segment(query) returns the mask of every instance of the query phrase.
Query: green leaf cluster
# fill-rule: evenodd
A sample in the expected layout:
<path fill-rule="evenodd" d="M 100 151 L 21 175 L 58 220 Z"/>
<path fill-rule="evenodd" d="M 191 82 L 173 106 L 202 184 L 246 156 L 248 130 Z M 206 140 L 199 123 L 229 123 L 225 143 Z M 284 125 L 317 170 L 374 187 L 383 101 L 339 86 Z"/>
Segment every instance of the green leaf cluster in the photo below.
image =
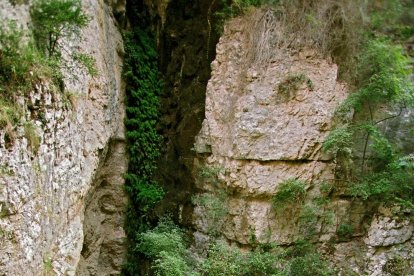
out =
<path fill-rule="evenodd" d="M 35 46 L 29 31 L 25 31 L 13 21 L 3 22 L 4 26 L 0 30 L 0 95 L 6 99 L 11 100 L 18 95 L 24 94 L 39 77 L 50 74 L 51 69 L 49 65 L 48 60 L 43 57 Z"/>
<path fill-rule="evenodd" d="M 127 145 L 127 150 L 129 158 L 128 172 L 125 176 L 125 187 L 130 200 L 127 214 L 125 227 L 129 241 L 129 254 L 124 269 L 126 274 L 135 275 L 139 273 L 139 259 L 143 257 L 152 258 L 159 253 L 152 252 L 139 257 L 140 250 L 149 246 L 153 240 L 150 238 L 155 237 L 160 239 L 165 237 L 174 241 L 174 237 L 178 237 L 175 232 L 169 236 L 157 230 L 149 236 L 139 236 L 151 227 L 151 216 L 153 208 L 164 197 L 164 191 L 154 179 L 157 159 L 160 154 L 161 137 L 157 132 L 156 128 L 159 116 L 159 97 L 162 87 L 158 70 L 157 54 L 155 48 L 155 39 L 149 32 L 136 28 L 124 35 L 125 58 L 124 63 L 124 78 L 126 82 L 126 117 L 125 121 Z M 164 263 L 157 262 L 159 269 L 172 269 L 168 263 L 174 261 L 162 252 Z M 170 275 L 182 275 L 174 273 Z"/>
<path fill-rule="evenodd" d="M 366 200 L 376 200 L 380 202 L 390 203 L 394 202 L 414 210 L 413 206 L 414 200 L 414 159 L 411 155 L 398 158 L 386 165 L 386 167 L 376 172 L 370 172 L 363 175 L 349 187 L 349 191 L 350 195 Z"/>
<path fill-rule="evenodd" d="M 280 183 L 277 191 L 275 195 L 273 196 L 272 201 L 273 208 L 276 210 L 283 210 L 298 204 L 302 203 L 305 197 L 306 192 L 305 187 L 305 182 L 292 178 L 284 181 Z"/>
<path fill-rule="evenodd" d="M 61 39 L 70 35 L 79 33 L 81 28 L 86 26 L 89 20 L 82 11 L 80 1 L 76 0 L 36 0 L 30 8 L 30 13 L 33 24 L 26 31 L 14 21 L 4 21 L 0 22 L 0 111 L 0 128 L 8 127 L 8 129 L 12 129 L 19 120 L 20 116 L 19 108 L 16 102 L 18 96 L 25 96 L 28 91 L 33 88 L 33 85 L 43 78 L 51 79 L 56 88 L 61 86 L 63 77 L 60 68 L 66 64 L 60 54 L 61 46 L 59 43 Z M 90 56 L 79 54 L 79 62 L 86 68 L 91 75 L 96 74 L 96 70 L 93 66 L 93 60 Z"/>
<path fill-rule="evenodd" d="M 285 250 L 272 245 L 258 245 L 255 249 L 243 251 L 235 246 L 230 246 L 224 242 L 220 241 L 213 241 L 211 242 L 206 256 L 200 259 L 193 256 L 184 237 L 184 233 L 168 218 L 162 218 L 157 226 L 153 229 L 139 234 L 139 241 L 136 250 L 149 258 L 153 261 L 151 269 L 154 274 L 163 276 L 172 275 L 228 276 L 239 275 L 243 276 L 258 275 L 288 276 L 289 275 L 317 275 L 315 276 L 335 275 L 335 271 L 330 266 L 317 252 L 313 244 L 305 240 L 300 240 Z"/>
<path fill-rule="evenodd" d="M 137 29 L 125 35 L 125 50 L 126 54 L 124 74 L 127 83 L 126 108 L 126 118 L 125 122 L 129 162 L 128 174 L 126 176 L 126 187 L 132 201 L 137 208 L 145 212 L 163 197 L 163 191 L 153 179 L 153 175 L 156 168 L 156 161 L 160 154 L 160 148 L 161 138 L 156 129 L 159 114 L 158 110 L 159 106 L 159 96 L 162 86 L 158 72 L 157 55 L 155 49 L 154 41 L 149 34 L 141 30 Z"/>
<path fill-rule="evenodd" d="M 414 202 L 414 189 L 410 156 L 405 156 L 383 133 L 383 124 L 388 120 L 396 118 L 401 115 L 403 110 L 410 107 L 414 107 L 414 87 L 411 80 L 412 70 L 410 60 L 401 44 L 404 40 L 401 35 L 396 36 L 390 35 L 390 30 L 394 30 L 397 25 L 401 28 L 403 21 L 398 13 L 406 4 L 402 1 L 382 1 L 378 3 L 379 7 L 372 12 L 370 25 L 357 58 L 357 65 L 354 78 L 355 91 L 342 103 L 336 111 L 339 124 L 329 135 L 322 146 L 324 150 L 333 154 L 344 166 L 348 172 L 344 174 L 348 178 L 342 180 L 348 182 L 348 193 L 353 196 L 365 200 L 374 200 L 381 203 L 396 203 L 410 207 Z M 346 159 L 353 159 L 353 166 L 345 166 Z M 362 149 L 356 150 L 358 145 L 362 145 Z M 405 14 L 410 18 L 414 20 L 414 16 Z M 412 27 L 407 26 L 407 31 Z M 395 17 L 390 17 L 391 13 Z"/>
<path fill-rule="evenodd" d="M 139 234 L 138 237 L 138 243 L 135 249 L 153 261 L 152 269 L 154 270 L 155 275 L 166 276 L 174 275 L 179 276 L 189 275 L 190 268 L 187 262 L 188 258 L 186 258 L 187 253 L 186 244 L 182 230 L 175 225 L 169 217 L 163 217 L 155 228 Z"/>
<path fill-rule="evenodd" d="M 75 35 L 79 35 L 81 28 L 85 27 L 90 20 L 82 10 L 81 4 L 81 0 L 37 0 L 31 7 L 30 12 L 34 28 L 33 29 L 33 33 L 37 43 L 38 48 L 49 56 L 47 57 L 60 56 L 61 54 L 62 47 L 60 43 L 63 38 Z"/>
<path fill-rule="evenodd" d="M 206 218 L 207 224 L 207 231 L 209 235 L 213 236 L 217 236 L 221 234 L 222 227 L 225 222 L 225 218 L 228 213 L 227 200 L 227 195 L 223 190 L 215 194 L 205 194 L 196 196 L 192 198 L 192 203 L 202 208 L 203 208 L 203 214 Z"/>

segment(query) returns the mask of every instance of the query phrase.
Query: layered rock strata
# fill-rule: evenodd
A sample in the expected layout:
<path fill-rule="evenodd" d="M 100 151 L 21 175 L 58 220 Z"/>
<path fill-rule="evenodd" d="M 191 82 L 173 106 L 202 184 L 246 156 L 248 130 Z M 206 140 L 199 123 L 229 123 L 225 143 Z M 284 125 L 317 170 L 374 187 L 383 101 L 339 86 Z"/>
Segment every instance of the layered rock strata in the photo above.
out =
<path fill-rule="evenodd" d="M 369 203 L 358 202 L 340 192 L 341 184 L 334 181 L 337 164 L 320 149 L 333 125 L 335 108 L 347 97 L 347 87 L 338 80 L 338 68 L 334 63 L 321 57 L 310 48 L 294 49 L 283 42 L 283 27 L 277 20 L 277 14 L 271 10 L 262 10 L 249 13 L 228 23 L 217 47 L 217 56 L 212 65 L 212 76 L 208 84 L 206 98 L 206 112 L 202 129 L 196 138 L 195 149 L 198 155 L 194 172 L 199 193 L 195 198 L 194 222 L 196 247 L 202 249 L 213 232 L 230 242 L 246 248 L 258 242 L 262 243 L 273 242 L 283 246 L 288 246 L 313 231 L 312 240 L 331 261 L 340 267 L 350 267 L 354 272 L 372 275 L 384 275 L 393 262 L 403 259 L 406 265 L 413 263 L 413 224 L 407 219 L 396 216 L 395 210 L 384 208 L 382 213 L 372 214 Z M 282 183 L 290 179 L 304 181 L 306 193 L 304 202 L 290 205 L 279 210 L 272 205 L 272 199 Z M 324 194 L 323 187 L 327 183 L 337 186 L 337 191 L 323 207 L 318 207 L 314 204 Z M 340 236 L 344 224 L 353 230 L 346 238 Z M 303 227 L 303 218 L 313 221 L 311 227 Z"/>

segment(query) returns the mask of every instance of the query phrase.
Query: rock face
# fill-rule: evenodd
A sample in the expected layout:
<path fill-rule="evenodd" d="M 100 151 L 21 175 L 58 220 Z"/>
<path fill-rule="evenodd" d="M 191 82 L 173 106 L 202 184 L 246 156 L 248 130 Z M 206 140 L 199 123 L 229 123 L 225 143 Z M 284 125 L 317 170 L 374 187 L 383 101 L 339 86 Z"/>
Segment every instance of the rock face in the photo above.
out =
<path fill-rule="evenodd" d="M 317 57 L 310 51 L 296 52 L 274 48 L 270 50 L 272 55 L 265 63 L 257 61 L 261 52 L 251 53 L 258 49 L 254 44 L 252 34 L 248 31 L 249 24 L 262 24 L 254 18 L 266 19 L 266 15 L 254 14 L 249 18 L 239 18 L 232 21 L 226 28 L 217 47 L 217 56 L 212 65 L 212 77 L 208 83 L 206 105 L 206 118 L 195 145 L 196 151 L 200 153 L 210 153 L 203 166 L 222 168 L 221 178 L 226 188 L 235 194 L 229 197 L 229 204 L 238 208 L 230 208 L 231 216 L 224 226 L 223 231 L 227 238 L 242 244 L 248 244 L 251 233 L 247 229 L 253 229 L 257 238 L 261 241 L 274 241 L 287 244 L 294 240 L 294 229 L 274 220 L 270 198 L 274 195 L 280 183 L 290 178 L 301 179 L 308 182 L 308 189 L 312 189 L 325 179 L 332 179 L 334 167 L 321 152 L 321 146 L 331 127 L 333 114 L 336 107 L 347 95 L 345 86 L 337 81 L 337 65 Z M 208 190 L 208 182 L 201 179 L 198 184 L 200 189 Z M 202 227 L 196 218 L 196 224 L 201 230 Z"/>
<path fill-rule="evenodd" d="M 24 270 L 27 275 L 74 275 L 80 258 L 82 247 L 88 247 L 84 252 L 92 249 L 102 253 L 92 261 L 98 264 L 107 262 L 108 254 L 114 254 L 116 259 L 123 255 L 123 230 L 118 227 L 122 224 L 121 211 L 124 200 L 121 190 L 122 176 L 126 169 L 126 157 L 124 153 L 123 104 L 123 87 L 121 79 L 123 44 L 111 7 L 102 1 L 82 0 L 83 8 L 91 19 L 87 27 L 82 31 L 83 39 L 75 38 L 65 42 L 65 46 L 77 48 L 95 58 L 98 77 L 91 78 L 79 68 L 73 68 L 75 77 L 65 74 L 65 94 L 54 92 L 46 80 L 39 83 L 26 99 L 20 99 L 26 107 L 21 125 L 16 127 L 16 138 L 12 144 L 6 143 L 4 131 L 0 131 L 0 201 L 1 205 L 0 228 L 0 275 L 20 275 Z M 12 6 L 7 0 L 0 0 L 1 17 L 18 19 L 24 26 L 28 21 L 28 5 Z M 37 151 L 32 148 L 23 127 L 28 124 L 34 125 L 36 136 L 40 137 L 40 145 Z M 97 206 L 90 202 L 92 197 L 97 197 L 97 203 L 102 213 L 89 224 L 89 211 Z M 92 225 L 97 233 L 110 233 L 112 237 L 97 238 L 90 234 Z M 122 9 L 113 3 L 118 13 L 122 13 Z M 86 237 L 84 246 L 84 230 L 86 230 Z M 111 273 L 117 274 L 112 266 Z M 102 220 L 103 213 L 107 219 Z M 105 255 L 105 250 L 110 252 Z"/>
<path fill-rule="evenodd" d="M 124 213 L 127 202 L 127 198 L 124 192 L 124 178 L 120 172 L 125 172 L 127 168 L 125 145 L 123 140 L 111 140 L 107 148 L 105 158 L 101 159 L 101 163 L 98 168 L 92 187 L 86 200 L 85 216 L 84 223 L 84 244 L 82 249 L 81 256 L 77 271 L 77 275 L 117 275 L 121 271 L 121 267 L 124 261 L 125 245 L 125 234 L 123 229 L 124 221 Z"/>
<path fill-rule="evenodd" d="M 283 31 L 272 11 L 253 11 L 240 18 L 233 19 L 228 23 L 217 47 L 217 56 L 212 65 L 212 76 L 207 86 L 205 119 L 202 128 L 195 141 L 195 149 L 198 154 L 194 174 L 199 194 L 196 198 L 193 219 L 196 231 L 194 235 L 195 242 L 199 249 L 208 241 L 207 234 L 218 234 L 229 242 L 248 247 L 254 242 L 275 242 L 281 245 L 289 245 L 310 232 L 314 233 L 312 241 L 320 245 L 321 252 L 326 254 L 338 267 L 350 267 L 354 272 L 372 275 L 383 275 L 391 260 L 401 258 L 412 264 L 413 238 L 413 223 L 406 219 L 396 220 L 390 212 L 372 217 L 366 204 L 353 201 L 342 194 L 334 194 L 332 200 L 321 207 L 317 202 L 321 195 L 326 192 L 326 183 L 333 183 L 336 164 L 321 150 L 321 146 L 332 127 L 334 110 L 347 96 L 347 87 L 337 79 L 338 67 L 330 61 L 322 58 L 310 49 L 294 49 L 279 46 L 277 39 Z M 305 182 L 305 198 L 301 208 L 296 207 L 299 203 L 276 207 L 272 206 L 272 199 L 283 182 L 294 178 Z M 353 232 L 343 233 L 347 225 Z M 312 220 L 312 226 L 306 223 Z"/>

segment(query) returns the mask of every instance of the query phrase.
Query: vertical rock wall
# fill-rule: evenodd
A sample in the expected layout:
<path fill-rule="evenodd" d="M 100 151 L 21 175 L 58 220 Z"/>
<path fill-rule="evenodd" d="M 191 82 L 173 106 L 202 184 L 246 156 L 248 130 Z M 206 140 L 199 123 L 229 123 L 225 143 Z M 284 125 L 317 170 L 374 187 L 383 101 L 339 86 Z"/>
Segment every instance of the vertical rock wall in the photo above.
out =
<path fill-rule="evenodd" d="M 91 78 L 79 68 L 72 68 L 75 72 L 73 77 L 65 73 L 65 94 L 53 91 L 47 81 L 43 80 L 37 84 L 28 97 L 19 99 L 25 107 L 22 123 L 16 127 L 16 138 L 12 144 L 6 144 L 4 132 L 0 130 L 0 206 L 1 210 L 0 223 L 0 275 L 20 275 L 23 271 L 29 275 L 53 274 L 64 275 L 74 275 L 79 261 L 84 240 L 84 227 L 87 231 L 92 226 L 85 226 L 85 204 L 92 205 L 90 193 L 103 194 L 99 189 L 104 182 L 108 185 L 115 184 L 116 196 L 98 197 L 103 211 L 113 214 L 119 212 L 124 197 L 117 187 L 122 184 L 121 176 L 125 169 L 123 117 L 123 88 L 121 79 L 123 46 L 121 36 L 111 7 L 117 7 L 117 15 L 122 14 L 122 9 L 115 4 L 109 7 L 103 0 L 86 0 L 81 3 L 91 20 L 88 25 L 82 32 L 82 39 L 74 38 L 64 42 L 68 49 L 75 48 L 94 57 L 99 73 L 97 77 Z M 1 18 L 12 18 L 25 25 L 29 20 L 27 5 L 12 6 L 9 1 L 0 0 Z M 114 219 L 114 230 L 109 230 L 112 218 L 99 223 L 91 222 L 97 232 L 108 233 L 120 239 L 123 235 L 123 231 L 119 229 L 121 219 Z M 37 153 L 32 152 L 22 126 L 28 122 L 33 123 L 41 142 Z M 108 238 L 97 243 L 108 244 Z M 115 212 L 112 205 L 117 205 Z M 109 141 L 116 141 L 109 145 Z"/>
<path fill-rule="evenodd" d="M 347 96 L 347 87 L 337 80 L 338 68 L 331 61 L 321 58 L 311 48 L 293 49 L 280 40 L 283 36 L 283 27 L 277 22 L 277 13 L 271 10 L 253 11 L 242 17 L 231 20 L 226 26 L 217 48 L 217 56 L 212 65 L 212 76 L 208 83 L 206 97 L 206 113 L 202 129 L 196 138 L 195 149 L 198 154 L 193 173 L 199 193 L 193 216 L 195 231 L 194 236 L 196 245 L 200 250 L 212 234 L 218 234 L 229 242 L 248 247 L 257 242 L 274 242 L 280 245 L 288 246 L 310 232 L 315 231 L 312 241 L 318 244 L 321 251 L 338 266 L 350 269 L 359 274 L 382 275 L 396 269 L 397 265 L 408 267 L 413 264 L 413 223 L 408 219 L 397 215 L 398 211 L 392 208 L 380 208 L 377 214 L 369 203 L 355 201 L 341 191 L 341 183 L 335 183 L 336 189 L 329 203 L 320 208 L 314 204 L 323 193 L 322 182 L 332 182 L 335 176 L 335 163 L 321 151 L 322 143 L 332 128 L 334 110 Z M 272 199 L 282 182 L 294 178 L 306 182 L 305 210 L 313 214 L 311 227 L 300 226 L 306 213 L 297 210 L 294 204 L 281 211 L 272 207 Z M 345 238 L 339 234 L 341 225 L 349 225 L 353 229 L 351 235 Z"/>
<path fill-rule="evenodd" d="M 331 128 L 333 114 L 336 107 L 347 95 L 345 86 L 337 81 L 337 65 L 316 56 L 314 52 L 304 49 L 295 52 L 288 49 L 277 49 L 275 45 L 256 45 L 252 33 L 263 31 L 263 37 L 273 30 L 261 30 L 259 27 L 271 11 L 267 13 L 256 12 L 248 17 L 234 19 L 226 28 L 217 47 L 217 56 L 212 65 L 212 76 L 207 87 L 206 115 L 201 132 L 197 137 L 195 147 L 197 152 L 208 156 L 198 159 L 200 171 L 218 167 L 219 188 L 227 190 L 230 215 L 223 226 L 224 235 L 230 240 L 248 245 L 252 230 L 260 242 L 277 242 L 283 244 L 288 244 L 295 240 L 296 231 L 294 224 L 284 223 L 277 219 L 271 209 L 271 198 L 275 193 L 280 182 L 292 178 L 302 179 L 308 183 L 307 191 L 316 190 L 322 179 L 333 179 L 334 165 L 321 152 L 321 145 Z M 215 187 L 208 178 L 198 177 L 198 188 L 205 191 L 214 191 Z M 297 76 L 303 76 L 303 81 L 299 81 L 296 88 L 289 88 L 285 91 L 280 87 Z M 196 210 L 196 225 L 199 230 L 205 231 L 202 216 L 203 210 Z M 257 62 L 260 54 L 270 56 L 265 62 Z"/>

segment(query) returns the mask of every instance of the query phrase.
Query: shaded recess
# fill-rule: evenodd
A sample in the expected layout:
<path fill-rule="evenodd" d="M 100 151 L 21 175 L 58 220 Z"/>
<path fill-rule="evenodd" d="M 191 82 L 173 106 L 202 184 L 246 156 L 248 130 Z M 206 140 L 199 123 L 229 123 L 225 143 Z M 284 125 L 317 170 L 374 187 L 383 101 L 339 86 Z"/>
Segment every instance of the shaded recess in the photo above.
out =
<path fill-rule="evenodd" d="M 194 186 L 194 180 L 192 176 L 193 161 L 195 154 L 193 150 L 194 138 L 200 130 L 204 117 L 206 88 L 211 72 L 210 64 L 215 57 L 215 46 L 218 41 L 219 36 L 214 30 L 213 14 L 217 8 L 216 0 L 199 0 L 195 1 L 179 0 L 169 2 L 164 23 L 160 31 L 158 40 L 160 67 L 164 80 L 164 89 L 161 98 L 161 117 L 158 131 L 163 135 L 165 144 L 163 148 L 159 162 L 159 181 L 168 193 L 156 211 L 161 213 L 168 211 L 181 223 L 186 226 L 190 226 L 192 209 L 191 202 Z"/>

